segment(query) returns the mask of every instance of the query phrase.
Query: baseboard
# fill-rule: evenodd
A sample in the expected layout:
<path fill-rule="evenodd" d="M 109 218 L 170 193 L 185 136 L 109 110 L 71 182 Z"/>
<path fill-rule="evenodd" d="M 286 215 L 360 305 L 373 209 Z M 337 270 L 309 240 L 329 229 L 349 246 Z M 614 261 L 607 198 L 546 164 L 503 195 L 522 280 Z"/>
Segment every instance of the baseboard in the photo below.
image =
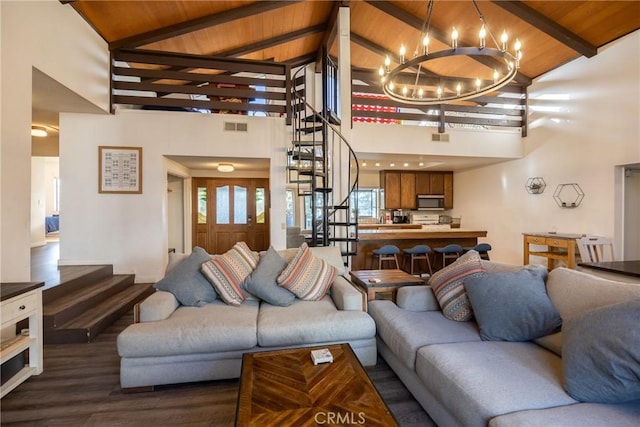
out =
<path fill-rule="evenodd" d="M 111 265 L 113 261 L 109 260 L 76 260 L 62 259 L 58 259 L 58 266 L 70 266 L 93 265 Z"/>
<path fill-rule="evenodd" d="M 48 243 L 47 242 L 46 240 L 41 240 L 43 241 L 36 242 L 32 242 L 30 247 L 32 248 L 44 246 Z"/>

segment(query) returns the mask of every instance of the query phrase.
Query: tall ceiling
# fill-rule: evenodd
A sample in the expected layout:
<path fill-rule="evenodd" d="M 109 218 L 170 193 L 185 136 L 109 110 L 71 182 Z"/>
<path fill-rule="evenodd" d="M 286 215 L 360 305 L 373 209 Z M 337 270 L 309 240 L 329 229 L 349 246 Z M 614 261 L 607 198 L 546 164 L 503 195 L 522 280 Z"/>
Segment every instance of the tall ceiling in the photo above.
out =
<path fill-rule="evenodd" d="M 352 68 L 377 70 L 385 53 L 397 55 L 400 45 L 405 44 L 410 53 L 421 39 L 420 30 L 427 14 L 427 1 L 313 1 L 189 1 L 173 0 L 151 1 L 141 0 L 113 1 L 77 0 L 69 3 L 109 44 L 111 50 L 123 47 L 203 55 L 235 57 L 260 61 L 266 60 L 296 64 L 314 62 L 322 45 L 328 41 L 333 46 L 336 15 L 339 6 L 349 6 L 350 12 Z M 637 0 L 621 1 L 497 1 L 478 0 L 477 4 L 496 40 L 505 29 L 513 42 L 517 36 L 522 44 L 524 54 L 519 71 L 525 82 L 581 56 L 594 56 L 599 47 L 640 28 L 640 4 Z M 481 22 L 472 2 L 468 1 L 435 1 L 430 26 L 433 50 L 439 50 L 447 45 L 436 40 L 438 33 L 448 37 L 454 25 L 460 33 L 460 45 L 476 46 Z M 483 65 L 467 58 L 456 66 L 431 70 L 440 74 L 456 73 L 458 67 L 466 71 Z"/>
<path fill-rule="evenodd" d="M 350 9 L 351 62 L 354 69 L 371 70 L 371 81 L 375 81 L 375 73 L 387 53 L 397 61 L 399 46 L 404 43 L 410 53 L 418 42 L 426 15 L 428 1 L 370 1 L 366 0 L 334 1 L 301 0 L 279 1 L 130 0 L 59 0 L 80 14 L 108 44 L 110 49 L 129 48 L 288 63 L 295 66 L 314 62 L 320 55 L 323 45 L 328 45 L 330 53 L 336 53 L 335 26 L 339 7 L 344 6 Z M 597 49 L 640 28 L 640 1 L 578 1 L 499 1 L 477 0 L 476 3 L 496 40 L 505 29 L 513 42 L 517 37 L 522 44 L 524 52 L 516 82 L 526 86 L 533 79 L 581 56 L 590 57 L 597 54 Z M 446 48 L 447 38 L 454 25 L 460 33 L 459 45 L 476 46 L 481 22 L 472 1 L 446 1 L 434 2 L 430 24 L 433 51 Z M 444 67 L 436 61 L 432 64 L 434 73 L 451 76 L 464 71 L 469 74 L 486 72 L 487 66 L 468 58 L 463 58 L 455 64 Z"/>

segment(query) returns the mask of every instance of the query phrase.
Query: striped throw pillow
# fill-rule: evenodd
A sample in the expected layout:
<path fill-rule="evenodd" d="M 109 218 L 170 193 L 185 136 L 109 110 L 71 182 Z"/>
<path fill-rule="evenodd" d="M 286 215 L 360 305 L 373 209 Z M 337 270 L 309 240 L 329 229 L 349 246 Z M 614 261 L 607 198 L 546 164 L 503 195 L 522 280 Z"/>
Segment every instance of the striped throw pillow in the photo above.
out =
<path fill-rule="evenodd" d="M 234 247 L 222 255 L 214 255 L 212 259 L 202 264 L 201 271 L 213 286 L 220 298 L 226 303 L 232 305 L 240 305 L 246 298 L 242 288 L 243 281 L 253 272 L 258 263 L 259 256 L 257 252 L 251 251 L 245 242 L 237 242 Z"/>
<path fill-rule="evenodd" d="M 328 291 L 337 273 L 337 269 L 329 264 L 325 261 L 314 256 L 305 242 L 303 243 L 293 258 L 278 277 L 277 281 L 279 285 L 287 289 L 297 296 L 300 300 L 316 301 L 324 297 Z"/>
<path fill-rule="evenodd" d="M 481 264 L 480 257 L 477 251 L 471 250 L 456 260 L 455 262 L 433 274 L 428 283 L 431 287 L 442 310 L 444 316 L 450 320 L 461 321 L 470 321 L 473 317 L 473 311 L 464 286 L 464 280 L 469 277 L 478 277 L 484 275 L 485 271 Z"/>

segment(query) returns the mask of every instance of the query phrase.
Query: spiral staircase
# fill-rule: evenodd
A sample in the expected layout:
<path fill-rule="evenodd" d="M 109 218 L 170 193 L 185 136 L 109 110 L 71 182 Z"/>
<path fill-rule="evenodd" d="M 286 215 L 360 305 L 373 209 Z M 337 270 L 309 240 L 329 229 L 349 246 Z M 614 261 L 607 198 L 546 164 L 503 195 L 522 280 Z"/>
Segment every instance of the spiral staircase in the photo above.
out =
<path fill-rule="evenodd" d="M 349 265 L 350 257 L 356 255 L 358 237 L 357 208 L 357 196 L 358 184 L 358 161 L 355 153 L 338 128 L 340 122 L 336 115 L 327 107 L 327 77 L 323 78 L 324 84 L 323 111 L 317 111 L 306 99 L 307 68 L 303 67 L 295 73 L 292 79 L 292 109 L 293 113 L 292 128 L 292 144 L 287 153 L 288 182 L 296 184 L 298 197 L 310 197 L 311 217 L 311 234 L 307 239 L 309 246 L 339 246 L 346 266 Z M 325 70 L 332 67 L 326 65 Z M 323 70 L 323 76 L 328 75 Z"/>

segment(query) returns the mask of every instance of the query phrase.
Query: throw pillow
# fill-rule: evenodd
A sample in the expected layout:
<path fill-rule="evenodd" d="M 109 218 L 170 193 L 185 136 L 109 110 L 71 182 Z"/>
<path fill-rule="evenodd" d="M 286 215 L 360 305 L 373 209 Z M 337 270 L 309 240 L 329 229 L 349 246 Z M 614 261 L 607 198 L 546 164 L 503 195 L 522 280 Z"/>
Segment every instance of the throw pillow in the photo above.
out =
<path fill-rule="evenodd" d="M 201 273 L 200 268 L 203 262 L 210 260 L 211 256 L 203 249 L 199 247 L 195 247 L 190 255 L 166 273 L 165 277 L 159 281 L 154 286 L 156 289 L 172 293 L 181 304 L 187 306 L 202 306 L 217 299 L 217 295 L 211 285 Z"/>
<path fill-rule="evenodd" d="M 506 341 L 527 341 L 556 332 L 561 327 L 562 322 L 546 291 L 545 282 L 547 271 L 543 266 L 531 266 L 516 272 L 488 274 L 480 277 L 473 277 L 465 280 L 465 288 L 473 310 L 483 340 Z"/>
<path fill-rule="evenodd" d="M 253 271 L 257 267 L 259 254 L 250 250 L 245 242 L 238 242 L 228 251 L 222 255 L 216 255 L 209 261 L 203 263 L 201 269 L 206 278 L 209 280 L 220 297 L 226 303 L 232 305 L 240 305 L 246 298 L 243 292 L 242 287 L 243 282 Z"/>
<path fill-rule="evenodd" d="M 477 251 L 471 250 L 463 255 L 450 265 L 438 271 L 431 276 L 428 283 L 431 287 L 445 317 L 451 320 L 460 321 L 468 321 L 472 319 L 473 313 L 472 308 L 464 288 L 464 283 L 467 278 L 483 275 L 485 271 L 481 264 L 480 257 Z"/>
<path fill-rule="evenodd" d="M 600 403 L 620 403 L 640 399 L 640 298 L 631 301 L 600 307 L 566 320 L 563 326 L 563 336 L 564 340 L 562 362 L 565 389 L 575 400 Z"/>
<path fill-rule="evenodd" d="M 287 289 L 301 299 L 315 301 L 324 297 L 328 291 L 337 273 L 337 269 L 329 264 L 325 261 L 315 257 L 306 243 L 303 243 L 299 248 L 295 256 L 278 277 L 277 282 L 283 287 Z"/>
<path fill-rule="evenodd" d="M 285 288 L 279 286 L 276 280 L 278 276 L 287 265 L 286 261 L 282 258 L 274 248 L 270 246 L 267 252 L 260 259 L 256 268 L 247 279 L 243 286 L 247 291 L 272 305 L 281 306 L 290 306 L 295 300 L 295 295 Z"/>

